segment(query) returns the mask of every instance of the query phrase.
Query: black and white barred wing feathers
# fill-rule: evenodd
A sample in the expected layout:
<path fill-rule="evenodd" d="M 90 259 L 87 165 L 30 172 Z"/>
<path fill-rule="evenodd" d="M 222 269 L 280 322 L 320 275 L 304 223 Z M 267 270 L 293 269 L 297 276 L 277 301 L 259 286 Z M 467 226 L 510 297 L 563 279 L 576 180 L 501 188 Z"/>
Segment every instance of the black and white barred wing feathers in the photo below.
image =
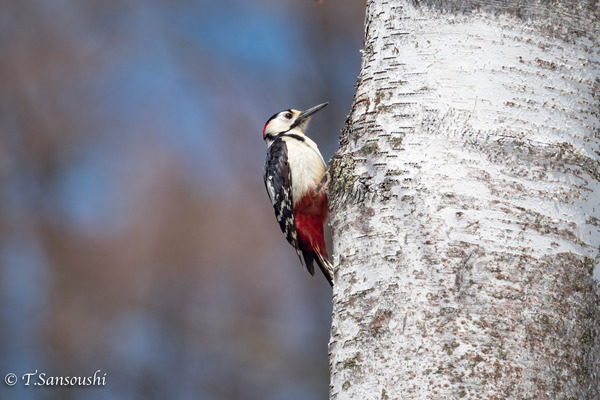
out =
<path fill-rule="evenodd" d="M 292 178 L 287 155 L 287 147 L 285 142 L 281 139 L 276 139 L 268 148 L 264 166 L 263 176 L 268 195 L 273 206 L 275 214 L 281 230 L 284 234 L 286 239 L 295 249 L 302 264 L 304 265 L 301 259 L 295 222 L 292 192 Z"/>

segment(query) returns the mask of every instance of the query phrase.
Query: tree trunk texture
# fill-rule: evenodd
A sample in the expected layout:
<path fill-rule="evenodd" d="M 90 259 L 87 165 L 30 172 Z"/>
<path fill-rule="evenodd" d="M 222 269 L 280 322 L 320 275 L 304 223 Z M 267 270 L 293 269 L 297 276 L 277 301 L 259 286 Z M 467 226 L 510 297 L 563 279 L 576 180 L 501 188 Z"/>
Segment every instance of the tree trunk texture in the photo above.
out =
<path fill-rule="evenodd" d="M 576 1 L 396 1 L 368 0 L 362 66 L 352 109 L 340 140 L 340 149 L 332 161 L 329 185 L 334 262 L 336 267 L 330 347 L 331 399 L 600 399 L 600 62 L 600 3 Z"/>

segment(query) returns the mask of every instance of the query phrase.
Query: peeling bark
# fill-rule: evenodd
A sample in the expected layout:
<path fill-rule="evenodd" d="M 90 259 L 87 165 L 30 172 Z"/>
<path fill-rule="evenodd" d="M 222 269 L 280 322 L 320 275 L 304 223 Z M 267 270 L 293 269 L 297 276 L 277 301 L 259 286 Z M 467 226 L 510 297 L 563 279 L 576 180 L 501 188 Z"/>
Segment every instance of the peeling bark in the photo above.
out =
<path fill-rule="evenodd" d="M 594 1 L 504 1 L 470 2 L 368 0 L 363 61 L 353 106 L 340 139 L 340 149 L 331 163 L 329 190 L 336 273 L 330 346 L 331 399 L 600 399 L 600 25 L 599 5 Z"/>

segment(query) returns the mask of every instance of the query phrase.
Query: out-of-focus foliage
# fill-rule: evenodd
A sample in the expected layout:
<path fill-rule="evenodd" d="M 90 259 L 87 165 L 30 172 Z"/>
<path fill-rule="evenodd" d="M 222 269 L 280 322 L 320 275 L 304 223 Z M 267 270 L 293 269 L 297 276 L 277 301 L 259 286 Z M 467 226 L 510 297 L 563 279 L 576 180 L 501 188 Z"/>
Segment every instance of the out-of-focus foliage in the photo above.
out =
<path fill-rule="evenodd" d="M 87 376 L 99 369 L 106 374 L 106 386 L 71 389 L 0 385 L 1 399 L 325 399 L 328 388 L 327 344 L 330 320 L 330 290 L 324 278 L 310 279 L 280 233 L 261 181 L 265 147 L 260 133 L 269 115 L 287 107 L 306 108 L 327 100 L 332 104 L 315 118 L 310 131 L 328 159 L 336 148 L 338 134 L 351 103 L 359 67 L 364 2 L 331 0 L 320 3 L 302 0 L 142 1 L 19 0 L 0 4 L 0 374 L 38 372 L 56 376 Z"/>

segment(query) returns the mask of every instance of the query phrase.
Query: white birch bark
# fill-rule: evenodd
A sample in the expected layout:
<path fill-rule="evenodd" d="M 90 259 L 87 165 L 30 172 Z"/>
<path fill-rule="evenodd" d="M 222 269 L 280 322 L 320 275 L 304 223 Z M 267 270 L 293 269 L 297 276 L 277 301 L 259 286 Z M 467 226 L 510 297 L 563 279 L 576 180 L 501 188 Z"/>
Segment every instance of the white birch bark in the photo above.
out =
<path fill-rule="evenodd" d="M 340 149 L 331 164 L 330 192 L 334 263 L 336 267 L 330 347 L 331 399 L 600 399 L 600 161 L 600 6 L 593 1 L 478 2 L 402 1 L 368 0 L 363 61 L 353 107 L 340 139 Z"/>

